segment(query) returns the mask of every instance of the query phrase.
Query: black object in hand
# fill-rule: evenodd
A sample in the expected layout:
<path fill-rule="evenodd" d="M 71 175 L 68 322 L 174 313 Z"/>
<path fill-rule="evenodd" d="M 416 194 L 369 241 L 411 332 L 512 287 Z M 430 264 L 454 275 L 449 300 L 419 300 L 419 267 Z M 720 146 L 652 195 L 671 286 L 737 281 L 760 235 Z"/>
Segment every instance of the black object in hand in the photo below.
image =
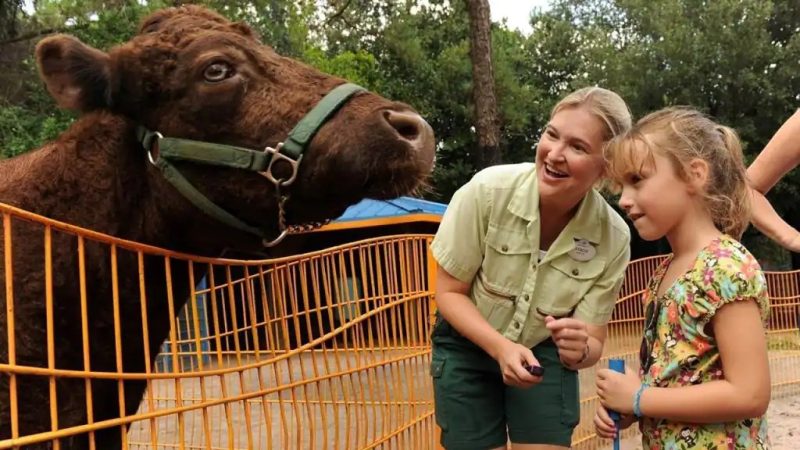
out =
<path fill-rule="evenodd" d="M 544 373 L 544 367 L 538 366 L 533 366 L 525 364 L 523 366 L 531 375 L 538 376 L 542 376 Z"/>

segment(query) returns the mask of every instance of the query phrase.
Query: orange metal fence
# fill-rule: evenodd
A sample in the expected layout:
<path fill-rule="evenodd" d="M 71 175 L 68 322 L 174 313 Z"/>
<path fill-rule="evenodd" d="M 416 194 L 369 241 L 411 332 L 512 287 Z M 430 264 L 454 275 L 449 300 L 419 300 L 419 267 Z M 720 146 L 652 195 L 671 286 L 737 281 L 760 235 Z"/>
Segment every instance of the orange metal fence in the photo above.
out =
<path fill-rule="evenodd" d="M 119 430 L 114 447 L 137 449 L 437 449 L 430 380 L 427 370 L 430 356 L 429 333 L 433 304 L 433 272 L 428 250 L 430 236 L 400 236 L 364 241 L 311 254 L 270 261 L 239 261 L 183 255 L 90 232 L 0 205 L 3 221 L 3 256 L 6 303 L 0 315 L 0 413 L 0 448 L 102 448 L 109 430 Z M 800 385 L 800 341 L 798 337 L 798 272 L 768 274 L 774 310 L 770 324 L 770 354 L 776 395 L 796 394 Z M 610 328 L 606 356 L 623 357 L 633 366 L 644 314 L 638 298 L 659 257 L 632 262 Z M 582 421 L 573 440 L 576 448 L 596 448 L 601 445 L 592 433 L 594 370 L 582 370 Z M 39 323 L 26 323 L 32 316 L 22 316 L 20 285 L 43 282 L 44 300 Z M 14 254 L 13 238 L 40 239 L 42 254 L 27 258 Z M 101 330 L 93 315 L 98 301 L 111 303 L 114 315 L 106 330 Z M 28 332 L 42 335 L 42 347 L 37 354 L 26 341 Z M 45 393 L 41 403 L 26 401 L 36 388 Z M 68 297 L 69 277 L 75 276 L 78 296 Z M 168 333 L 163 345 L 153 337 L 161 326 Z M 64 361 L 65 348 L 77 351 L 75 361 Z M 44 278 L 32 280 L 26 271 L 40 271 Z M 109 282 L 106 290 L 94 286 L 99 280 Z M 131 350 L 139 360 L 131 363 Z"/>

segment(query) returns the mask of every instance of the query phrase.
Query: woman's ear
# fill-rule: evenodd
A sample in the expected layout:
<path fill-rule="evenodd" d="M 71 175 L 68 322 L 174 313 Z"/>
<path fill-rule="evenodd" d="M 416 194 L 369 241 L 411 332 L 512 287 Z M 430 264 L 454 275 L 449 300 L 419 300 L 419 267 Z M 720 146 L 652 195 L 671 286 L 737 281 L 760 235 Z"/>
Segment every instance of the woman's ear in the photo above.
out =
<path fill-rule="evenodd" d="M 687 173 L 688 177 L 689 191 L 692 195 L 703 191 L 704 190 L 709 178 L 709 167 L 706 161 L 695 157 L 687 166 Z"/>
<path fill-rule="evenodd" d="M 60 107 L 83 112 L 110 106 L 111 101 L 110 96 L 110 58 L 106 53 L 86 45 L 76 38 L 68 35 L 54 35 L 39 42 L 36 48 L 36 59 L 40 74 L 49 91 Z"/>

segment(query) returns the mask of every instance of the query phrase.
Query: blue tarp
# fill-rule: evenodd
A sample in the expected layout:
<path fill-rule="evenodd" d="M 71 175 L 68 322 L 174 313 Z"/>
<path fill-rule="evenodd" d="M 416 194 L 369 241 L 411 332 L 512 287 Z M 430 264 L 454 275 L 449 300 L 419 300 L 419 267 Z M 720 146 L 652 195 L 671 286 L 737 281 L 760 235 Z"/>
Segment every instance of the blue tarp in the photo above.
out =
<path fill-rule="evenodd" d="M 349 207 L 342 216 L 334 220 L 334 222 L 341 222 L 391 217 L 399 217 L 414 214 L 426 214 L 443 215 L 447 206 L 448 205 L 405 196 L 389 200 L 381 200 L 365 199 L 358 203 Z"/>

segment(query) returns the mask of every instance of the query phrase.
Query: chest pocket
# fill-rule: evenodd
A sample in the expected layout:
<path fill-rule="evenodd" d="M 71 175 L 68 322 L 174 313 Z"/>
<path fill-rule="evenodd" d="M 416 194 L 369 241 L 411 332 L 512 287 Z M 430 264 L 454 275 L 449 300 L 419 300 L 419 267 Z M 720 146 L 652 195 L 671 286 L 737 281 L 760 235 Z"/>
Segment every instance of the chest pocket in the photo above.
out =
<path fill-rule="evenodd" d="M 545 282 L 541 289 L 537 289 L 537 310 L 542 313 L 559 317 L 570 314 L 603 273 L 606 266 L 605 258 L 597 256 L 588 261 L 578 261 L 572 258 L 567 253 L 554 259 L 545 265 L 539 268 L 547 274 L 540 273 Z"/>
<path fill-rule="evenodd" d="M 519 230 L 509 230 L 490 224 L 485 239 L 485 250 L 484 259 L 480 269 L 483 282 L 486 288 L 499 294 L 516 295 L 521 289 L 524 283 L 528 265 L 531 259 L 532 247 L 523 229 Z"/>

